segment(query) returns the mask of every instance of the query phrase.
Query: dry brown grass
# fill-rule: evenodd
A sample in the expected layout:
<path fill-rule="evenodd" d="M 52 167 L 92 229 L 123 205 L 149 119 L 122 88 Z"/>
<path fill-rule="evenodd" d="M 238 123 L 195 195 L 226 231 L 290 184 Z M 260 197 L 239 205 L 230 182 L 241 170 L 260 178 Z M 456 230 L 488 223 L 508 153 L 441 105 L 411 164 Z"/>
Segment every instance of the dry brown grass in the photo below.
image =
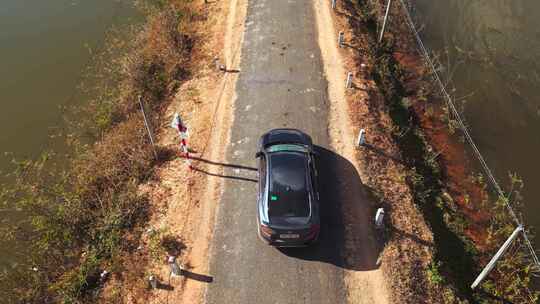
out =
<path fill-rule="evenodd" d="M 99 273 L 104 269 L 115 272 L 111 281 L 121 283 L 124 279 L 135 280 L 128 270 L 136 265 L 123 257 L 137 249 L 144 226 L 151 214 L 148 196 L 139 191 L 139 184 L 153 177 L 155 160 L 138 108 L 137 97 L 141 95 L 148 106 L 150 119 L 155 123 L 163 113 L 164 106 L 179 85 L 190 77 L 193 62 L 191 56 L 197 38 L 190 25 L 205 16 L 195 12 L 191 1 L 171 0 L 162 2 L 162 6 L 146 8 L 147 23 L 128 44 L 112 38 L 107 52 L 118 54 L 109 62 L 96 62 L 95 86 L 89 89 L 94 93 L 94 98 L 87 106 L 71 111 L 77 114 L 69 121 L 74 133 L 66 137 L 74 149 L 66 165 L 52 167 L 47 156 L 35 162 L 27 161 L 20 163 L 20 170 L 15 173 L 17 182 L 13 187 L 2 190 L 2 197 L 10 206 L 14 205 L 29 214 L 28 221 L 13 229 L 9 234 L 16 238 L 32 238 L 29 253 L 32 265 L 39 265 L 39 271 L 35 273 L 27 267 L 21 267 L 10 273 L 2 273 L 0 279 L 6 284 L 1 296 L 8 303 L 51 303 L 55 302 L 94 303 L 100 291 Z"/>

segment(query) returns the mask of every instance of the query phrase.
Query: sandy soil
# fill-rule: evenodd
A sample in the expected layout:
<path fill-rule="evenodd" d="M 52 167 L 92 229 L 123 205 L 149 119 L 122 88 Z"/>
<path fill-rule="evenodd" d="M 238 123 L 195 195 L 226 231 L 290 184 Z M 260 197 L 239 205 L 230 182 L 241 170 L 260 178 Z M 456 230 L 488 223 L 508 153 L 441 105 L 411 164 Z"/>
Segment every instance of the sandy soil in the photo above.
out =
<path fill-rule="evenodd" d="M 405 303 L 411 296 L 417 299 L 427 296 L 421 289 L 423 274 L 418 275 L 432 259 L 432 248 L 433 237 L 421 214 L 414 204 L 411 192 L 405 181 L 406 169 L 400 162 L 399 150 L 391 137 L 393 125 L 381 96 L 373 80 L 368 78 L 373 65 L 361 56 L 368 44 L 362 37 L 355 36 L 351 28 L 351 17 L 342 6 L 339 0 L 337 10 L 332 10 L 328 1 L 317 0 L 315 4 L 319 29 L 319 39 L 329 86 L 328 88 L 332 115 L 329 128 L 335 149 L 354 164 L 365 186 L 375 201 L 374 212 L 376 207 L 384 207 L 386 212 L 386 221 L 390 235 L 388 240 L 384 243 L 379 240 L 380 252 L 379 258 L 380 268 L 370 271 L 347 271 L 345 279 L 348 289 L 348 299 L 350 303 Z M 356 136 L 361 128 L 366 130 L 369 147 L 355 148 Z M 348 71 L 353 72 L 353 85 L 351 89 L 345 89 L 346 75 Z M 343 31 L 345 35 L 345 45 L 341 48 L 337 47 L 338 31 Z M 347 245 L 346 255 L 354 255 L 357 248 L 353 245 Z M 346 240 L 351 240 L 352 236 L 346 236 Z M 416 277 L 421 280 L 411 280 Z"/>
<path fill-rule="evenodd" d="M 122 303 L 201 303 L 205 286 L 213 279 L 208 274 L 208 250 L 213 230 L 216 206 L 221 192 L 221 179 L 213 175 L 221 173 L 221 167 L 215 164 L 222 162 L 229 137 L 229 131 L 232 120 L 235 86 L 238 73 L 218 71 L 214 63 L 215 57 L 229 69 L 233 71 L 239 62 L 247 0 L 225 0 L 201 4 L 200 9 L 207 18 L 195 25 L 199 35 L 209 36 L 193 55 L 193 59 L 198 65 L 194 68 L 195 74 L 190 80 L 182 84 L 166 110 L 164 120 L 157 133 L 158 145 L 165 147 L 170 151 L 166 161 L 156 168 L 156 178 L 141 186 L 140 191 L 149 194 L 152 206 L 152 216 L 143 244 L 125 263 L 130 270 L 126 276 L 129 287 L 114 285 L 119 283 L 112 280 L 105 289 L 103 302 L 108 303 L 115 293 L 122 293 Z M 170 122 L 177 111 L 189 130 L 188 146 L 190 151 L 192 170 L 180 151 L 178 132 L 170 127 Z M 183 276 L 171 276 L 166 260 L 169 254 L 177 256 L 177 262 L 185 271 Z M 159 289 L 149 290 L 148 278 L 151 274 L 159 279 Z"/>

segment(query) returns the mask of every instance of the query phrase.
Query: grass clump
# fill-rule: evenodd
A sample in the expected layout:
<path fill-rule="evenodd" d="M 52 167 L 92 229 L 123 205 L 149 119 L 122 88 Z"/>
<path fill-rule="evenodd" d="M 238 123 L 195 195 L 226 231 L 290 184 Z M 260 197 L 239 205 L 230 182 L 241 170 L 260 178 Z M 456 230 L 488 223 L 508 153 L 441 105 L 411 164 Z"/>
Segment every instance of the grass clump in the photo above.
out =
<path fill-rule="evenodd" d="M 433 262 L 429 264 L 427 272 L 428 272 L 428 277 L 431 283 L 434 284 L 438 285 L 444 283 L 444 278 L 441 274 L 439 270 L 439 268 L 441 264 L 440 262 Z"/>

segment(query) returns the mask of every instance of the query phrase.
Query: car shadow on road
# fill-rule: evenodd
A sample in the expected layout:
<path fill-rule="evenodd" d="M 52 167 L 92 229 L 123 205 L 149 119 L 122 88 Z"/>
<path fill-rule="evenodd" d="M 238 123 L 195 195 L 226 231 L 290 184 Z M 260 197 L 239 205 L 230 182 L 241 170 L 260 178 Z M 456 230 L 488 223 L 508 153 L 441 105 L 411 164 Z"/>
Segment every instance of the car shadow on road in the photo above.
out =
<path fill-rule="evenodd" d="M 288 256 L 305 260 L 325 262 L 346 269 L 362 271 L 372 270 L 378 268 L 377 263 L 380 247 L 374 237 L 374 231 L 372 215 L 374 211 L 374 207 L 370 198 L 369 191 L 363 184 L 355 167 L 345 158 L 327 149 L 320 147 L 315 147 L 318 153 L 317 162 L 319 173 L 321 224 L 321 235 L 317 244 L 303 248 L 278 248 L 282 253 Z"/>

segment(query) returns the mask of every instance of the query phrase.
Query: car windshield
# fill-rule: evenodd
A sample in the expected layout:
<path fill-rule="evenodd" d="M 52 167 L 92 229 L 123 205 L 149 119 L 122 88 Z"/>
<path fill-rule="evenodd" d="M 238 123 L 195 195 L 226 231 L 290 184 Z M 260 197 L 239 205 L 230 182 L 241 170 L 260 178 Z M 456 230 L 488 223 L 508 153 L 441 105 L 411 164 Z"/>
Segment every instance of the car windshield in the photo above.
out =
<path fill-rule="evenodd" d="M 310 208 L 308 186 L 307 158 L 304 154 L 296 152 L 279 152 L 270 154 L 269 160 L 270 162 L 270 168 L 268 202 L 268 215 L 271 217 L 307 217 L 310 213 Z"/>
<path fill-rule="evenodd" d="M 305 153 L 309 152 L 307 148 L 307 147 L 301 145 L 295 144 L 277 144 L 269 147 L 265 150 L 269 153 L 276 152 L 282 152 L 286 151 L 293 152 L 300 152 Z"/>

